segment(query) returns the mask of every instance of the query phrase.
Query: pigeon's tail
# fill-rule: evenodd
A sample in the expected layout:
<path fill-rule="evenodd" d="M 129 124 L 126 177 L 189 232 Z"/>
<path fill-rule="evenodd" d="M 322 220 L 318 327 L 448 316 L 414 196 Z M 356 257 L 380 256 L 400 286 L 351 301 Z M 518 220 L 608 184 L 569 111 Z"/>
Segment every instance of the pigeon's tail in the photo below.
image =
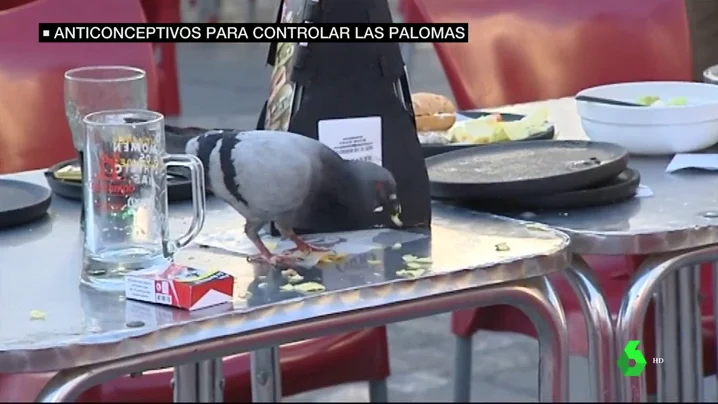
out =
<path fill-rule="evenodd" d="M 169 125 L 165 125 L 165 135 L 166 151 L 170 154 L 185 154 L 186 146 L 190 140 L 209 131 L 208 129 L 193 127 L 177 127 Z"/>

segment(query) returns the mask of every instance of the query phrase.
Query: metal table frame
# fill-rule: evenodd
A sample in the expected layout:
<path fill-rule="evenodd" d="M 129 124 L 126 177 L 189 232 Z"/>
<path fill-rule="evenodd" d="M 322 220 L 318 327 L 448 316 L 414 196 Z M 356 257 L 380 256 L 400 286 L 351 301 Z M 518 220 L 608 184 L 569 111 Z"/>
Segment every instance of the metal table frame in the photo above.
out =
<path fill-rule="evenodd" d="M 702 343 L 700 310 L 698 299 L 698 264 L 718 260 L 718 246 L 714 245 L 694 249 L 654 255 L 648 257 L 639 268 L 632 281 L 620 309 L 616 327 L 616 339 L 617 347 L 623 347 L 631 340 L 641 340 L 643 336 L 643 327 L 647 310 L 652 298 L 662 309 L 656 317 L 657 344 L 656 351 L 668 366 L 657 366 L 658 402 L 699 402 L 703 400 L 702 378 L 694 375 L 699 368 L 702 374 Z M 645 374 L 638 377 L 619 377 L 619 390 L 621 400 L 631 402 L 646 402 L 648 398 L 646 387 Z M 718 271 L 714 265 L 714 287 L 718 287 Z M 718 310 L 718 299 L 714 299 L 714 310 Z M 677 341 L 675 346 L 668 345 L 667 341 Z M 646 358 L 649 363 L 652 358 Z"/>
<path fill-rule="evenodd" d="M 577 295 L 586 321 L 588 344 L 589 374 L 590 389 L 598 402 L 616 402 L 616 352 L 614 340 L 614 326 L 605 298 L 591 269 L 579 255 L 573 255 L 571 266 L 562 273 Z M 472 357 L 472 337 L 457 337 L 456 341 L 454 385 L 454 402 L 470 402 L 470 396 Z"/>
<path fill-rule="evenodd" d="M 539 401 L 544 402 L 565 402 L 568 398 L 568 349 L 566 321 L 558 296 L 545 276 L 487 287 L 463 290 L 448 294 L 321 318 L 261 332 L 210 340 L 173 349 L 94 365 L 64 370 L 57 373 L 39 394 L 37 400 L 43 402 L 74 402 L 81 393 L 93 386 L 120 376 L 166 366 L 176 366 L 174 385 L 176 401 L 221 401 L 221 376 L 213 371 L 219 361 L 205 360 L 253 350 L 253 397 L 255 402 L 277 402 L 281 398 L 276 363 L 276 348 L 267 348 L 267 343 L 274 347 L 287 342 L 354 330 L 436 314 L 481 305 L 506 304 L 519 308 L 531 319 L 538 331 L 540 351 L 539 378 Z M 197 360 L 197 365 L 186 365 Z"/>

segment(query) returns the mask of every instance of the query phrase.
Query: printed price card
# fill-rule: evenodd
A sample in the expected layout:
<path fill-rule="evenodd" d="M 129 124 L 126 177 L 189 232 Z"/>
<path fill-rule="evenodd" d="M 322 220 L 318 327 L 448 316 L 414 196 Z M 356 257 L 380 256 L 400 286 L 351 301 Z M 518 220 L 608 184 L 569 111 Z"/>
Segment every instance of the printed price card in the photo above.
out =
<path fill-rule="evenodd" d="M 318 140 L 331 148 L 346 160 L 361 160 L 370 161 L 381 166 L 383 165 L 382 156 L 382 126 L 381 117 L 363 117 L 359 118 L 351 118 L 323 120 L 318 123 Z"/>

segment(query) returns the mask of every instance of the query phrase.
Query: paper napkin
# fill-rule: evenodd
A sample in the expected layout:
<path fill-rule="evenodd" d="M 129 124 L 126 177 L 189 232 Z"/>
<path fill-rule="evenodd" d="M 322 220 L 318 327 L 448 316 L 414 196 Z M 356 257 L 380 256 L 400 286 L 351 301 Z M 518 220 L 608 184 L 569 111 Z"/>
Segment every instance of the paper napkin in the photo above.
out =
<path fill-rule="evenodd" d="M 666 168 L 665 172 L 670 173 L 684 169 L 690 168 L 694 168 L 713 171 L 718 170 L 718 154 L 688 153 L 679 153 L 681 154 L 676 154 Z"/>

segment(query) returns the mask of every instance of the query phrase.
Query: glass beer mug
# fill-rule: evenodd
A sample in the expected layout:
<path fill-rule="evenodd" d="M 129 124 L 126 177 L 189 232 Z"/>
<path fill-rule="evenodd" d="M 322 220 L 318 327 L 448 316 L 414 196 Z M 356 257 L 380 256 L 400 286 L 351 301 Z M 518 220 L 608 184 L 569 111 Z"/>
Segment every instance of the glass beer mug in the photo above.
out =
<path fill-rule="evenodd" d="M 190 243 L 200 233 L 205 217 L 205 196 L 204 171 L 201 161 L 193 155 L 166 155 L 165 148 L 164 117 L 159 113 L 143 110 L 111 110 L 92 113 L 84 118 L 86 137 L 84 155 L 85 207 L 84 265 L 81 282 L 100 288 L 120 290 L 124 288 L 124 275 L 131 271 L 169 264 L 174 252 Z M 166 166 L 181 166 L 189 169 L 192 185 L 193 215 L 189 230 L 177 239 L 170 239 L 168 225 L 167 178 Z"/>

